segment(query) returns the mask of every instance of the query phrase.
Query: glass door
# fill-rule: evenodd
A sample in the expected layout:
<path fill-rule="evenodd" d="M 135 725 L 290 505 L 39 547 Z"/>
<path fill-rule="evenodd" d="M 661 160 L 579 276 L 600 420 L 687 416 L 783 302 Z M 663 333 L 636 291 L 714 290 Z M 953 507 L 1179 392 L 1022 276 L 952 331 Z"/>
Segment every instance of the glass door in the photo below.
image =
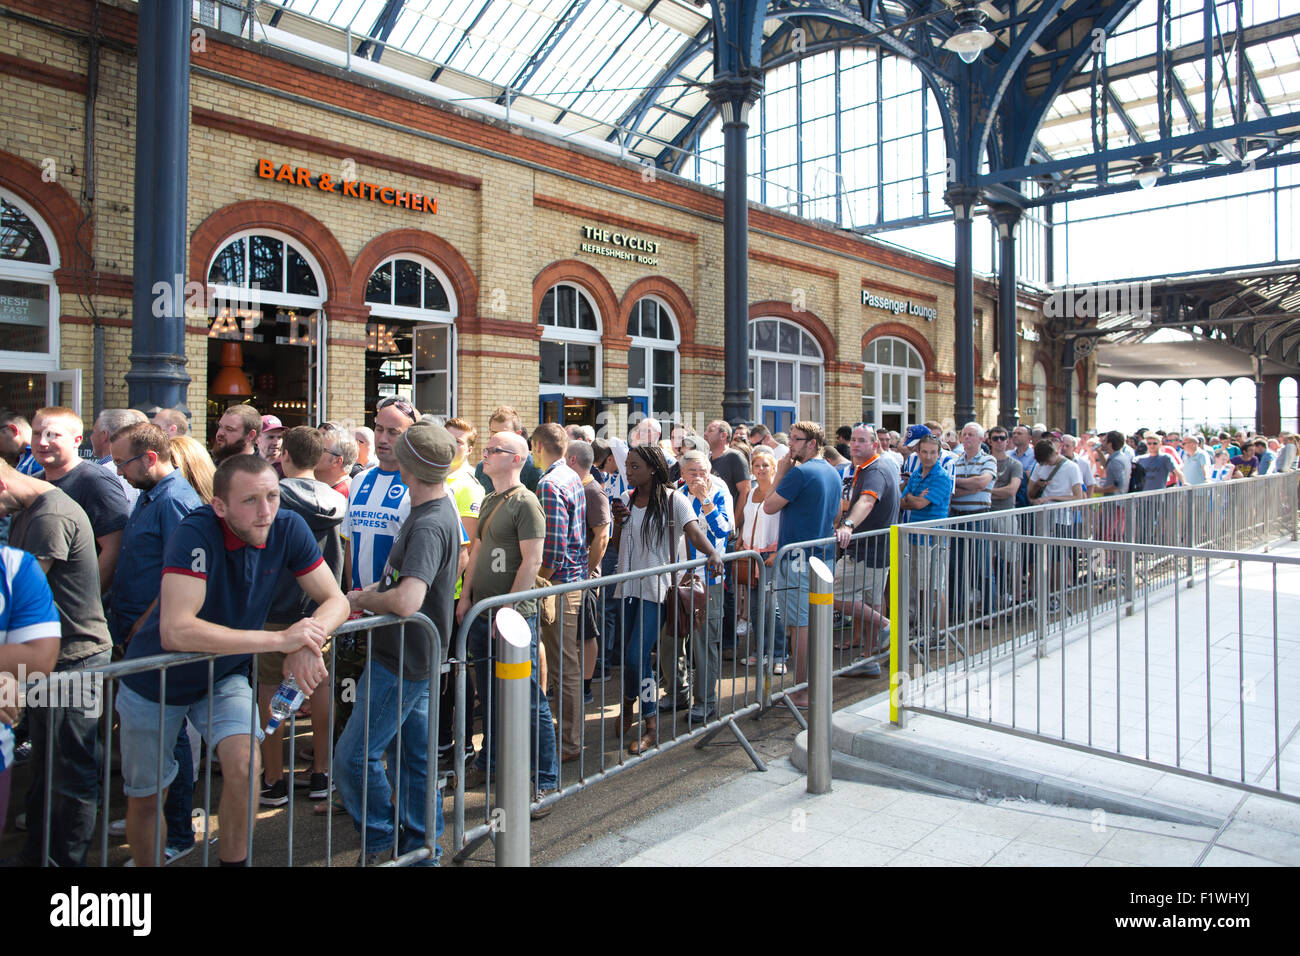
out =
<path fill-rule="evenodd" d="M 70 408 L 79 415 L 81 415 L 82 369 L 52 371 L 45 376 L 46 405 Z"/>
<path fill-rule="evenodd" d="M 416 406 L 421 412 L 448 417 L 454 416 L 454 390 L 451 357 L 454 353 L 453 326 L 445 324 L 427 324 L 417 326 L 414 333 L 413 378 L 412 383 Z"/>

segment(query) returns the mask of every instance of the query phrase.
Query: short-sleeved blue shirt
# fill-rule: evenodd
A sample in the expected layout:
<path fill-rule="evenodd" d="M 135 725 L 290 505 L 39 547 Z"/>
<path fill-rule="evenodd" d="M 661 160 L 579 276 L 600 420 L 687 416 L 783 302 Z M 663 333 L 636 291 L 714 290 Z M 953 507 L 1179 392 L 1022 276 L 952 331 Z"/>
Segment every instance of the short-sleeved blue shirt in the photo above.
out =
<path fill-rule="evenodd" d="M 121 644 L 129 630 L 159 594 L 165 547 L 172 533 L 187 514 L 202 506 L 202 500 L 177 468 L 163 478 L 152 488 L 140 494 L 123 533 L 118 563 L 111 590 L 109 625 L 114 642 Z"/>
<path fill-rule="evenodd" d="M 842 480 L 837 470 L 823 459 L 816 458 L 790 469 L 774 491 L 788 502 L 780 513 L 780 526 L 778 536 L 778 548 L 794 543 L 830 537 L 834 532 L 833 522 L 838 511 L 842 493 Z M 835 544 L 813 546 L 808 549 L 808 556 L 825 559 L 833 553 Z"/>
<path fill-rule="evenodd" d="M 36 560 L 31 554 L 13 548 L 0 548 L 0 645 L 22 643 L 43 638 L 61 638 L 61 623 L 49 585 Z M 9 725 L 0 722 L 0 773 L 13 765 L 14 735 Z"/>
<path fill-rule="evenodd" d="M 286 568 L 299 578 L 324 562 L 311 531 L 301 516 L 284 508 L 277 512 L 264 547 L 252 547 L 234 534 L 209 506 L 202 506 L 183 518 L 165 547 L 162 574 L 183 574 L 206 581 L 206 595 L 198 616 L 201 620 L 238 630 L 260 630 L 264 627 L 281 570 Z M 166 700 L 167 704 L 192 704 L 207 695 L 208 663 L 200 661 L 167 669 Z M 130 643 L 125 658 L 136 659 L 162 653 L 158 609 L 153 610 Z M 143 697 L 156 702 L 160 696 L 160 682 L 157 672 L 125 677 L 124 682 Z M 228 675 L 248 669 L 250 654 L 217 657 L 213 663 L 213 683 Z"/>
<path fill-rule="evenodd" d="M 926 508 L 908 511 L 908 522 L 915 522 L 948 517 L 949 503 L 953 487 L 953 479 L 944 468 L 937 464 L 925 476 L 920 469 L 912 473 L 904 490 L 904 495 L 918 495 L 923 491 L 929 491 L 927 499 L 930 503 Z"/>

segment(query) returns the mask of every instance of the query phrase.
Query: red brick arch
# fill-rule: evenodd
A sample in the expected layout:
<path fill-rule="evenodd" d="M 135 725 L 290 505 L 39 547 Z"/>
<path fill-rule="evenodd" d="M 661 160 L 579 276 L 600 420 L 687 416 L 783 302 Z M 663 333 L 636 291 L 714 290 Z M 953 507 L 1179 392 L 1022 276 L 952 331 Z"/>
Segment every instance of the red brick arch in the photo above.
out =
<path fill-rule="evenodd" d="M 791 321 L 811 334 L 818 343 L 823 353 L 824 362 L 837 362 L 837 346 L 835 338 L 826 324 L 813 312 L 806 310 L 795 310 L 790 303 L 777 300 L 769 300 L 753 303 L 749 307 L 749 318 L 751 322 L 760 318 L 781 318 Z"/>
<path fill-rule="evenodd" d="M 352 280 L 346 304 L 356 307 L 364 307 L 367 282 L 375 268 L 384 261 L 396 255 L 407 253 L 423 256 L 441 268 L 448 275 L 457 303 L 457 319 L 476 317 L 478 308 L 479 296 L 479 284 L 467 261 L 450 243 L 434 234 L 416 229 L 405 228 L 390 231 L 374 238 L 359 252 L 352 266 Z"/>
<path fill-rule="evenodd" d="M 88 256 L 78 248 L 77 236 L 78 226 L 84 215 L 76 199 L 57 182 L 43 181 L 41 168 L 19 156 L 0 150 L 0 185 L 15 194 L 37 214 L 54 235 L 61 273 L 86 272 L 89 268 Z M 81 230 L 83 247 L 88 251 L 94 250 L 93 224 L 89 220 Z"/>
<path fill-rule="evenodd" d="M 606 346 L 629 348 L 629 340 L 626 334 L 626 321 L 619 329 L 618 324 L 622 315 L 617 297 L 607 279 L 590 265 L 576 260 L 562 260 L 550 264 L 541 270 L 534 279 L 533 291 L 532 320 L 540 331 L 542 327 L 537 321 L 542 300 L 549 289 L 559 282 L 571 282 L 579 286 L 592 297 L 600 314 L 602 330 L 602 343 Z"/>
<path fill-rule="evenodd" d="M 646 295 L 654 295 L 666 302 L 676 319 L 680 335 L 680 344 L 690 345 L 695 343 L 696 329 L 696 318 L 692 304 L 682 289 L 670 280 L 660 276 L 652 276 L 637 280 L 625 291 L 620 308 L 621 330 L 625 335 L 631 310 L 637 301 Z"/>
<path fill-rule="evenodd" d="M 324 275 L 328 300 L 336 302 L 349 295 L 352 273 L 350 262 L 338 240 L 321 222 L 303 211 L 284 203 L 265 200 L 250 200 L 229 205 L 213 212 L 193 232 L 190 248 L 190 279 L 205 284 L 209 263 L 229 237 L 238 232 L 263 229 L 278 231 L 293 237 L 317 261 Z"/>
<path fill-rule="evenodd" d="M 872 341 L 885 337 L 895 337 L 905 341 L 918 351 L 926 372 L 930 373 L 936 371 L 936 356 L 932 344 L 920 331 L 908 325 L 897 322 L 885 322 L 875 326 L 865 333 L 861 342 L 862 349 Z M 859 361 L 862 354 L 859 350 Z"/>

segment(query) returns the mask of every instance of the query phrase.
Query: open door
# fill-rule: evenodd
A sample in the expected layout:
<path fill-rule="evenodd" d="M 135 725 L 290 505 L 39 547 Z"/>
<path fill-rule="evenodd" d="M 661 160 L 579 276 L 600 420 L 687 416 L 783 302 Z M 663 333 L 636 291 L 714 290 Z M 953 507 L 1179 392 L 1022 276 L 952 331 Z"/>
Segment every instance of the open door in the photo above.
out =
<path fill-rule="evenodd" d="M 46 405 L 70 408 L 80 416 L 82 411 L 81 407 L 82 385 L 82 369 L 70 369 L 46 373 Z"/>

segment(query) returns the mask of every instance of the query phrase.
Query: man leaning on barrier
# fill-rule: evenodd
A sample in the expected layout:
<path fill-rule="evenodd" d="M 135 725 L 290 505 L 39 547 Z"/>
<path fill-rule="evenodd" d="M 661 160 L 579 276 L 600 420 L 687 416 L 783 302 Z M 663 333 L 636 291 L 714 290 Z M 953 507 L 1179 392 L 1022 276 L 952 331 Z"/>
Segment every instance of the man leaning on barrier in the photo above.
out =
<path fill-rule="evenodd" d="M 226 458 L 214 474 L 212 503 L 187 514 L 165 546 L 160 601 L 133 638 L 126 655 L 128 661 L 171 651 L 216 653 L 223 656 L 170 667 L 167 672 L 165 701 L 156 670 L 123 677 L 115 706 L 120 719 L 123 786 L 128 798 L 127 835 L 137 867 L 155 864 L 154 817 L 178 769 L 170 750 L 187 715 L 221 762 L 223 782 L 220 798 L 220 858 L 222 866 L 245 866 L 252 835 L 248 825 L 250 771 L 259 772 L 251 740 L 259 718 L 248 678 L 251 654 L 272 650 L 286 653 L 284 669 L 308 695 L 327 674 L 320 650 L 328 635 L 348 617 L 348 605 L 303 518 L 279 507 L 279 485 L 275 471 L 265 460 L 249 454 Z M 315 613 L 278 632 L 263 630 L 279 576 L 284 567 L 293 572 L 306 594 L 319 605 Z M 207 697 L 209 666 L 212 674 L 211 724 Z M 161 779 L 156 775 L 163 746 Z"/>
<path fill-rule="evenodd" d="M 882 611 L 888 606 L 887 584 L 889 568 L 888 537 L 880 536 L 851 543 L 852 535 L 859 532 L 886 529 L 898 520 L 899 483 L 898 469 L 892 458 L 883 455 L 875 431 L 870 425 L 859 424 L 851 429 L 850 446 L 853 468 L 845 489 L 845 515 L 836 533 L 837 543 L 844 553 L 835 569 L 834 590 L 838 597 L 834 602 L 835 609 L 848 614 L 851 620 L 849 649 L 862 647 L 862 658 L 868 658 L 851 672 L 861 676 L 881 676 L 879 664 L 868 659 L 890 645 L 890 623 Z"/>
<path fill-rule="evenodd" d="M 376 629 L 371 640 L 372 659 L 358 682 L 356 704 L 336 748 L 337 783 L 344 805 L 364 839 L 360 863 L 371 865 L 390 857 L 395 843 L 400 856 L 426 843 L 426 806 L 428 779 L 430 685 L 436 680 L 427 633 L 413 625 Z M 394 452 L 412 507 L 401 526 L 378 583 L 348 594 L 351 609 L 407 617 L 421 611 L 434 624 L 445 659 L 454 625 L 454 590 L 463 566 L 463 527 L 445 481 L 457 452 L 457 443 L 442 425 L 418 421 L 394 441 Z M 443 830 L 441 800 L 435 797 L 435 845 Z M 401 791 L 394 794 L 389 775 L 400 776 Z M 394 802 L 401 830 L 394 833 Z M 401 755 L 394 749 L 400 733 Z"/>

